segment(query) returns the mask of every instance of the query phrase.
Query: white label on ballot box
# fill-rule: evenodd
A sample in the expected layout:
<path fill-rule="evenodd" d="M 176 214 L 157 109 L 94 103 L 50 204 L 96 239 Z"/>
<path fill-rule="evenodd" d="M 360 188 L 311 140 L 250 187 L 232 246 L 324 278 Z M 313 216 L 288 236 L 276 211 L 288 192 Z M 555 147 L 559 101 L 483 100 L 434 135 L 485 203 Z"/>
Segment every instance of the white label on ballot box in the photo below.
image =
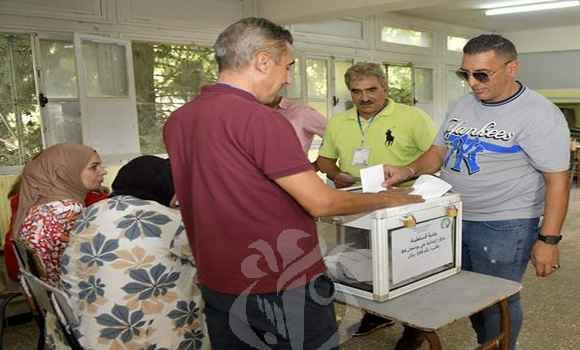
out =
<path fill-rule="evenodd" d="M 440 218 L 417 224 L 417 226 L 412 228 L 403 228 L 392 231 L 391 239 L 392 259 L 392 274 L 393 284 L 410 279 L 453 262 L 453 252 L 452 237 L 453 231 L 452 219 L 448 217 Z"/>

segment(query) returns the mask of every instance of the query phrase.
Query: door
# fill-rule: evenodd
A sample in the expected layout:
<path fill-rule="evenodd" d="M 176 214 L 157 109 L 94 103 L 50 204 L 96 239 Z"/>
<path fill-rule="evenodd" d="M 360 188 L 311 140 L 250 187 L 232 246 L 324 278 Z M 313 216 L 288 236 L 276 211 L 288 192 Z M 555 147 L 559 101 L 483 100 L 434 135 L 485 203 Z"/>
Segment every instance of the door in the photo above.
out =
<path fill-rule="evenodd" d="M 78 87 L 78 83 L 74 45 L 72 36 L 66 37 L 45 36 L 41 34 L 33 34 L 33 40 L 35 69 L 37 81 L 37 93 L 43 124 L 43 133 L 46 146 L 61 143 L 83 143 L 81 115 Z"/>
<path fill-rule="evenodd" d="M 92 146 L 104 155 L 121 155 L 125 157 L 132 157 L 140 153 L 138 131 L 138 126 L 131 46 L 130 41 L 75 33 L 74 40 L 76 63 L 78 75 L 83 143 Z"/>

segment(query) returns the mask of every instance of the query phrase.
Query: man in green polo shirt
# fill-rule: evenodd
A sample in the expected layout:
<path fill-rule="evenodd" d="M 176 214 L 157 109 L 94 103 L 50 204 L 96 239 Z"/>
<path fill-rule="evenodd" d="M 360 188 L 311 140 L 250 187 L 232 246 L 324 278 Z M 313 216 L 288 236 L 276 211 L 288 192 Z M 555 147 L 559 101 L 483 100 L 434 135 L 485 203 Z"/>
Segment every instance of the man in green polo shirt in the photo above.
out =
<path fill-rule="evenodd" d="M 387 89 L 385 76 L 379 64 L 361 62 L 350 67 L 345 74 L 345 82 L 350 91 L 355 107 L 332 117 L 329 121 L 319 153 L 318 165 L 321 171 L 327 174 L 328 178 L 334 181 L 337 188 L 353 185 L 359 181 L 360 169 L 377 164 L 391 164 L 401 166 L 411 163 L 430 147 L 437 131 L 430 117 L 418 108 L 398 103 L 387 97 Z"/>
<path fill-rule="evenodd" d="M 357 184 L 360 180 L 360 169 L 379 164 L 388 164 L 404 166 L 414 161 L 431 146 L 437 131 L 430 117 L 418 108 L 398 103 L 387 97 L 387 88 L 385 76 L 379 64 L 361 62 L 350 67 L 345 74 L 345 82 L 351 93 L 353 103 L 355 107 L 332 117 L 327 126 L 317 162 L 320 170 L 332 180 L 337 188 L 346 187 Z M 355 336 L 368 334 L 376 329 L 391 325 L 392 321 L 369 314 L 365 314 L 358 329 L 354 332 Z M 406 336 L 409 331 L 405 329 L 405 335 L 397 345 L 397 349 L 415 348 L 412 335 Z M 362 236 L 358 236 L 356 232 L 352 232 L 352 237 L 346 239 L 359 241 Z"/>

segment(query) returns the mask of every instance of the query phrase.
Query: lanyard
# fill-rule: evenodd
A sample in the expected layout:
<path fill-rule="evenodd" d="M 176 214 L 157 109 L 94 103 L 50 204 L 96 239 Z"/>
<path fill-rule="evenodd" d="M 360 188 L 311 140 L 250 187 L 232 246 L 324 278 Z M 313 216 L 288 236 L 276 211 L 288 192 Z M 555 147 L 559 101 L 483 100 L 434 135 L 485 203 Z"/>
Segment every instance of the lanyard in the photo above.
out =
<path fill-rule="evenodd" d="M 367 132 L 370 127 L 376 116 L 376 115 L 369 119 L 367 124 L 365 128 L 363 130 L 362 123 L 360 117 L 360 116 L 357 112 L 357 120 L 362 137 L 361 142 L 361 147 L 365 144 Z"/>

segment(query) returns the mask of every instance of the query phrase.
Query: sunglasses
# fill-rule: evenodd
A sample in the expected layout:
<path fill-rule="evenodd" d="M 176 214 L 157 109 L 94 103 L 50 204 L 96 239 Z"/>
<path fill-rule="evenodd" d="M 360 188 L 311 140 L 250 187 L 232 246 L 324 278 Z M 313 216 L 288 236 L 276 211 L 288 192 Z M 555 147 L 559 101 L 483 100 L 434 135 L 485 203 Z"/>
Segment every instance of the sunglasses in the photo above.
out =
<path fill-rule="evenodd" d="M 471 71 L 460 68 L 455 72 L 458 78 L 467 81 L 469 80 L 469 76 L 471 76 L 476 80 L 481 83 L 486 83 L 490 81 L 491 77 L 492 76 L 500 70 L 494 71 L 479 71 L 471 72 Z M 504 68 L 508 64 L 514 60 L 508 60 L 503 64 Z"/>

